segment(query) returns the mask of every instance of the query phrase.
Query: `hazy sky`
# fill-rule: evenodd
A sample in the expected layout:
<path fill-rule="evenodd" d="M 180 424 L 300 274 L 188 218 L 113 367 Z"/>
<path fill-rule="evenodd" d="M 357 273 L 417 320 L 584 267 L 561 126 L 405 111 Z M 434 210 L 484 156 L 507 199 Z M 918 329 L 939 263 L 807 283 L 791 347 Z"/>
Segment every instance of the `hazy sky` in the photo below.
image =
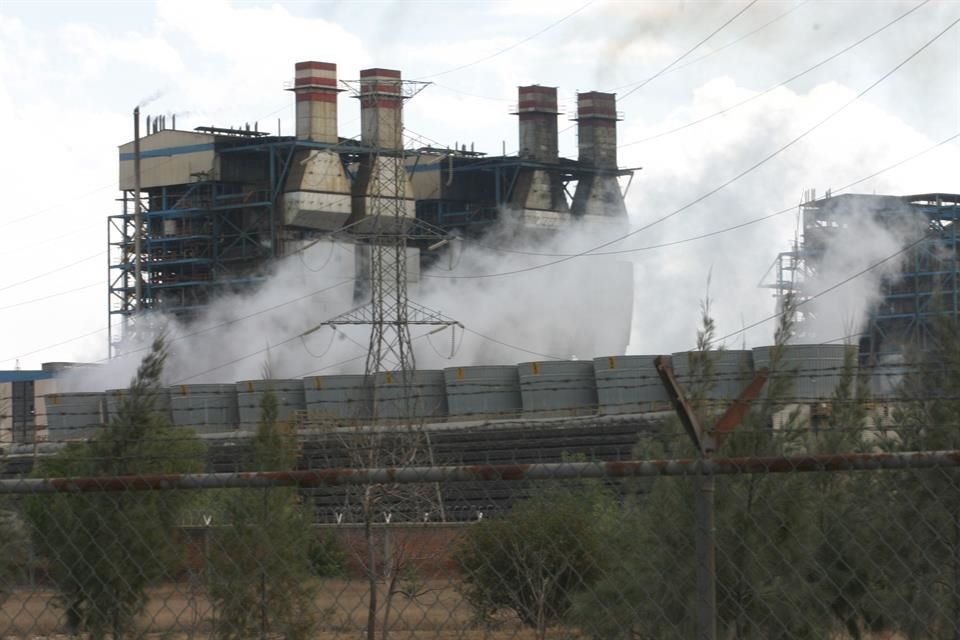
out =
<path fill-rule="evenodd" d="M 132 107 L 153 97 L 144 114 L 178 114 L 178 128 L 259 122 L 262 130 L 293 132 L 293 98 L 283 88 L 299 59 L 336 62 L 341 78 L 357 78 L 360 68 L 379 66 L 403 70 L 404 78 L 434 81 L 405 108 L 408 134 L 445 145 L 473 142 L 481 152 L 516 151 L 516 119 L 508 114 L 519 84 L 555 85 L 568 113 L 561 117 L 561 154 L 576 156 L 575 128 L 567 129 L 577 90 L 618 90 L 625 118 L 619 129 L 621 166 L 642 167 L 629 189 L 628 210 L 637 228 L 670 213 L 723 184 L 818 123 L 909 57 L 960 16 L 960 1 L 933 0 L 878 35 L 809 74 L 727 113 L 669 135 L 648 139 L 767 90 L 860 39 L 920 2 L 789 0 L 757 3 L 666 73 L 626 95 L 724 23 L 748 2 L 414 2 L 235 2 L 216 0 L 93 3 L 7 0 L 0 5 L 0 121 L 4 131 L 0 168 L 4 201 L 0 208 L 0 368 L 35 367 L 45 361 L 103 358 L 106 353 L 107 293 L 106 216 L 117 212 L 117 146 L 132 138 Z M 960 131 L 960 28 L 956 26 L 867 94 L 770 161 L 689 209 L 610 248 L 641 248 L 728 227 L 797 204 L 804 189 L 838 188 L 919 152 Z M 772 313 L 770 291 L 756 287 L 779 251 L 789 248 L 796 218 L 789 214 L 714 237 L 634 254 L 636 281 L 633 351 L 673 351 L 691 346 L 708 273 L 721 335 Z M 899 194 L 960 191 L 960 142 L 955 141 L 854 188 L 858 192 Z M 340 105 L 340 135 L 359 133 L 359 106 L 342 93 Z M 862 295 L 855 283 L 836 294 L 840 308 Z M 768 325 L 747 333 L 749 344 L 768 342 Z M 587 249 L 572 239 L 566 250 Z"/>

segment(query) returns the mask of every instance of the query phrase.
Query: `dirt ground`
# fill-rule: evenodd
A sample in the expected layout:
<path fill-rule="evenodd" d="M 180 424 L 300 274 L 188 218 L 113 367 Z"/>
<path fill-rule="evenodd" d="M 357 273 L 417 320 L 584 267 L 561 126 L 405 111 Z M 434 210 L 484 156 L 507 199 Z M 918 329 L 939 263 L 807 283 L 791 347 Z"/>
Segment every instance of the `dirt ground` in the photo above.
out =
<path fill-rule="evenodd" d="M 432 638 L 469 640 L 532 639 L 534 634 L 513 621 L 504 621 L 494 629 L 485 629 L 474 621 L 473 611 L 448 580 L 424 583 L 419 596 L 412 599 L 399 594 L 394 597 L 390 638 L 398 640 Z M 152 590 L 149 605 L 139 621 L 145 637 L 172 640 L 208 637 L 211 630 L 212 606 L 200 589 L 192 590 L 190 584 L 176 584 Z M 68 638 L 62 613 L 51 592 L 34 590 L 14 593 L 0 608 L 0 640 L 59 640 Z M 317 616 L 320 621 L 315 638 L 323 640 L 357 640 L 363 636 L 366 626 L 367 600 L 366 584 L 357 580 L 325 580 L 321 586 L 316 603 Z M 558 631 L 556 638 L 570 638 L 569 634 Z"/>
<path fill-rule="evenodd" d="M 423 583 L 418 597 L 394 596 L 390 640 L 434 639 L 439 640 L 534 640 L 533 632 L 512 619 L 504 619 L 493 627 L 485 628 L 475 620 L 473 612 L 453 585 L 447 579 Z M 149 606 L 139 621 L 143 639 L 188 640 L 210 637 L 213 610 L 201 589 L 192 589 L 190 584 L 180 583 L 151 590 Z M 32 590 L 16 592 L 0 606 L 0 640 L 68 640 L 62 613 L 51 591 Z M 367 603 L 366 583 L 359 580 L 325 580 L 321 585 L 316 603 L 316 613 L 320 623 L 313 637 L 319 640 L 360 640 L 365 636 Z M 555 628 L 548 633 L 549 640 L 573 640 L 583 637 L 568 628 Z M 898 636 L 878 635 L 868 640 L 899 640 Z"/>

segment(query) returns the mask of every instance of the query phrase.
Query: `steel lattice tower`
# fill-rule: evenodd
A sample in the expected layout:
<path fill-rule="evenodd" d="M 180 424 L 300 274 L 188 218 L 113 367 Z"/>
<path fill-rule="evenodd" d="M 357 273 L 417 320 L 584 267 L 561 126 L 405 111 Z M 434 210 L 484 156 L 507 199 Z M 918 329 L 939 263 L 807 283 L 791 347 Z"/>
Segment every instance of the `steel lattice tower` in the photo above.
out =
<path fill-rule="evenodd" d="M 362 141 L 371 147 L 369 155 L 362 159 L 358 170 L 354 212 L 357 220 L 345 229 L 358 241 L 358 249 L 367 251 L 369 301 L 318 326 L 370 325 L 370 337 L 364 373 L 369 378 L 380 372 L 397 373 L 401 384 L 410 386 L 409 373 L 416 369 L 410 326 L 415 325 L 445 327 L 459 324 L 440 313 L 413 302 L 408 298 L 407 283 L 408 241 L 417 225 L 414 202 L 409 189 L 403 147 L 402 103 L 423 89 L 427 83 L 402 80 L 398 71 L 383 69 L 369 69 L 361 72 L 360 81 L 344 81 L 361 101 Z M 435 239 L 443 239 L 444 235 L 434 234 Z"/>

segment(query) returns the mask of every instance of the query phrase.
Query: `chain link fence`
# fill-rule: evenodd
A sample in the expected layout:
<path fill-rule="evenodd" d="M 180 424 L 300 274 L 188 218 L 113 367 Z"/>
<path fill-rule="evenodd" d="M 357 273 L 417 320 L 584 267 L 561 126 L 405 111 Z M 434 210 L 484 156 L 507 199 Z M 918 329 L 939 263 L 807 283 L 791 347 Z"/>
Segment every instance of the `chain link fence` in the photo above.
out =
<path fill-rule="evenodd" d="M 90 637 L 232 638 L 704 638 L 703 615 L 711 617 L 718 638 L 960 638 L 960 452 L 890 453 L 751 455 L 705 460 L 645 456 L 612 462 L 594 462 L 580 451 L 559 462 L 537 464 L 425 465 L 414 440 L 384 442 L 368 432 L 341 444 L 362 460 L 391 463 L 335 469 L 316 464 L 279 471 L 181 473 L 161 459 L 151 473 L 91 473 L 89 450 L 78 446 L 36 462 L 33 476 L 0 481 L 0 638 Z M 715 605 L 698 598 L 697 533 L 706 534 L 715 558 Z M 698 522 L 695 495 L 705 474 L 715 479 L 713 530 Z M 683 453 L 683 439 L 650 435 L 638 438 L 634 452 Z M 260 467 L 278 469 L 288 454 L 302 457 L 302 442 L 291 452 L 277 439 Z M 734 448 L 759 443 L 746 431 Z M 767 444 L 779 436 L 767 430 Z"/>

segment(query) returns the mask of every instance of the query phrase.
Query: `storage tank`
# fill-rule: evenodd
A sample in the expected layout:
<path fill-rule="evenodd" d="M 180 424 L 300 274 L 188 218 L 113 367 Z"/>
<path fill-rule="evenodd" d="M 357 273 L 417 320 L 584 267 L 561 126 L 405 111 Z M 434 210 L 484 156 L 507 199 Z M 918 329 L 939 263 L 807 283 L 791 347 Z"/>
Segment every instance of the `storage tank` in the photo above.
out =
<path fill-rule="evenodd" d="M 519 414 L 523 407 L 520 389 L 518 368 L 514 366 L 475 366 L 446 368 L 444 372 L 447 400 L 450 416 L 513 416 Z"/>
<path fill-rule="evenodd" d="M 333 375 L 325 376 L 306 377 L 303 381 L 308 419 L 320 421 L 331 419 L 346 420 L 370 418 L 371 391 L 364 375 Z"/>
<path fill-rule="evenodd" d="M 753 363 L 752 352 L 748 350 L 715 350 L 706 352 L 690 351 L 674 353 L 671 358 L 673 370 L 678 381 L 685 388 L 685 395 L 689 396 L 688 390 L 692 392 L 691 386 L 697 384 L 691 375 L 695 363 L 694 357 L 704 356 L 710 359 L 712 367 L 711 383 L 705 393 L 705 399 L 713 401 L 728 402 L 736 399 L 753 378 Z"/>
<path fill-rule="evenodd" d="M 655 361 L 658 355 L 631 355 L 629 356 L 612 356 L 595 358 L 592 364 L 595 373 L 599 406 L 599 411 L 604 414 L 626 414 L 670 410 L 669 397 L 656 370 Z"/>
<path fill-rule="evenodd" d="M 445 417 L 447 413 L 447 404 L 444 380 L 444 372 L 440 370 L 418 370 L 407 373 L 408 383 L 404 384 L 400 373 L 383 372 L 376 374 L 374 381 L 374 397 L 376 405 L 376 414 L 379 419 L 403 419 L 409 417 L 412 411 L 414 418 L 432 418 Z"/>
<path fill-rule="evenodd" d="M 197 384 L 173 386 L 169 390 L 172 423 L 176 426 L 191 427 L 199 433 L 221 433 L 236 430 L 239 419 L 236 387 L 232 384 Z"/>
<path fill-rule="evenodd" d="M 305 411 L 305 393 L 302 379 L 272 379 L 270 380 L 251 380 L 236 382 L 239 423 L 241 429 L 252 431 L 256 429 L 261 419 L 261 405 L 266 391 L 272 391 L 276 396 L 279 421 L 292 421 L 296 419 L 299 412 Z"/>
<path fill-rule="evenodd" d="M 104 394 L 99 392 L 78 392 L 74 393 L 57 393 L 44 396 L 48 429 L 48 442 L 58 442 L 88 438 L 93 436 L 106 421 L 104 401 Z"/>
<path fill-rule="evenodd" d="M 763 397 L 767 396 L 772 383 L 777 379 L 788 377 L 792 379 L 792 385 L 787 388 L 787 392 L 792 400 L 799 402 L 830 399 L 841 377 L 845 363 L 845 356 L 849 349 L 856 356 L 857 347 L 839 344 L 797 344 L 784 346 L 782 358 L 777 371 L 772 371 L 770 380 L 764 386 Z M 766 367 L 771 367 L 772 346 L 753 348 L 753 362 L 756 370 Z"/>
<path fill-rule="evenodd" d="M 108 420 L 112 420 L 118 413 L 120 404 L 129 392 L 129 388 L 121 388 L 119 389 L 108 389 L 105 393 L 105 404 L 106 416 Z M 154 403 L 154 410 L 163 414 L 166 418 L 170 419 L 170 405 L 169 390 L 165 388 L 157 390 L 157 394 Z"/>
<path fill-rule="evenodd" d="M 561 361 L 526 362 L 518 364 L 519 380 L 524 413 L 543 416 L 572 415 L 585 415 L 597 412 L 598 397 L 593 363 L 589 361 L 572 361 Z"/>

